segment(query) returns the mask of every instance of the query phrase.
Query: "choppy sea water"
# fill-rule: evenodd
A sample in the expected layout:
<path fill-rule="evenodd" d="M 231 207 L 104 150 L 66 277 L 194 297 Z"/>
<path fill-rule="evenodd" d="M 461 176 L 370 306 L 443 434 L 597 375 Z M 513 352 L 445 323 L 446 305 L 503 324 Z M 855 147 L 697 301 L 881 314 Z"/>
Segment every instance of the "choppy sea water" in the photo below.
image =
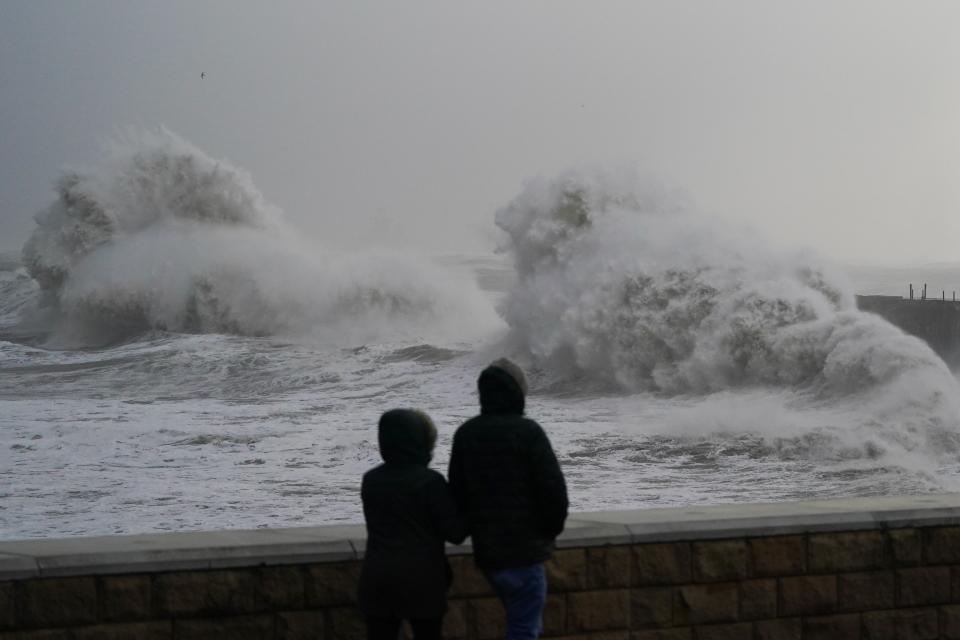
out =
<path fill-rule="evenodd" d="M 433 466 L 444 470 L 454 428 L 476 411 L 475 375 L 491 356 L 497 337 L 432 346 L 416 342 L 331 348 L 264 337 L 157 333 L 128 344 L 68 352 L 0 341 L 0 505 L 0 535 L 9 538 L 301 525 L 362 521 L 358 492 L 361 473 L 379 462 L 375 424 L 380 413 L 391 406 L 421 407 L 434 417 L 441 431 Z M 576 510 L 920 493 L 955 488 L 960 469 L 956 456 L 864 446 L 873 436 L 862 423 L 865 410 L 858 399 L 818 403 L 784 390 L 727 391 L 697 397 L 581 392 L 568 388 L 538 389 L 536 376 L 528 413 L 544 424 L 558 453 Z M 493 258 L 478 271 L 483 276 L 510 274 Z"/>
<path fill-rule="evenodd" d="M 567 478 L 574 511 L 918 493 L 956 489 L 960 478 L 960 395 L 955 377 L 926 345 L 853 306 L 853 293 L 895 293 L 915 279 L 950 290 L 955 264 L 907 270 L 833 267 L 799 251 L 761 250 L 712 229 L 702 218 L 664 206 L 660 192 L 578 174 L 532 184 L 495 216 L 508 241 L 505 255 L 448 257 L 439 260 L 383 255 L 339 255 L 296 242 L 243 172 L 215 162 L 181 139 L 167 134 L 139 141 L 88 175 L 66 175 L 22 254 L 0 259 L 0 538 L 307 525 L 362 521 L 358 487 L 362 473 L 379 462 L 375 426 L 380 413 L 394 407 L 419 407 L 433 416 L 441 432 L 433 464 L 443 471 L 455 427 L 477 411 L 475 377 L 486 363 L 502 354 L 516 358 L 531 375 L 528 414 L 546 427 Z"/>

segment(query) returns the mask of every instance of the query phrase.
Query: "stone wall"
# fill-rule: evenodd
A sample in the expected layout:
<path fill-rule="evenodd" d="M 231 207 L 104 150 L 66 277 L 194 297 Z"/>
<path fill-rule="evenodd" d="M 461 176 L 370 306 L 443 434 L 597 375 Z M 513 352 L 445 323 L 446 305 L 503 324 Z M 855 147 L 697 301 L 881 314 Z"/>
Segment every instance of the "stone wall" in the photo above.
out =
<path fill-rule="evenodd" d="M 932 496 L 576 514 L 548 566 L 549 592 L 545 621 L 546 637 L 647 640 L 914 638 L 960 638 L 960 494 Z M 0 640 L 175 639 L 237 639 L 364 638 L 364 629 L 354 598 L 363 546 L 362 527 L 339 526 L 264 531 L 178 534 L 0 542 Z M 484 639 L 503 638 L 503 612 L 465 547 L 450 547 L 455 579 L 445 625 L 447 638 Z"/>

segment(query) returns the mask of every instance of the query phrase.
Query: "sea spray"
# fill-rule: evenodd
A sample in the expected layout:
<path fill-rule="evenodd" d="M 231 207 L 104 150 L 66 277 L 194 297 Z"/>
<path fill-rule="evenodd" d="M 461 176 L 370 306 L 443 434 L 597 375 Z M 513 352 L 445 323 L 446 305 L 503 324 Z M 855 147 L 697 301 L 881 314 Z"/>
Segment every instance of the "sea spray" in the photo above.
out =
<path fill-rule="evenodd" d="M 0 332 L 15 325 L 27 308 L 31 306 L 36 299 L 40 289 L 37 284 L 20 265 L 18 261 L 10 257 L 0 255 Z"/>
<path fill-rule="evenodd" d="M 67 171 L 55 182 L 56 200 L 36 217 L 37 227 L 23 248 L 23 259 L 32 276 L 46 289 L 54 289 L 62 285 L 77 262 L 100 247 L 148 229 L 180 221 L 190 221 L 228 227 L 270 228 L 279 225 L 280 212 L 266 202 L 246 172 L 224 161 L 217 161 L 174 133 L 162 127 L 154 130 L 124 129 L 104 145 L 104 156 L 97 165 Z"/>
<path fill-rule="evenodd" d="M 663 192 L 648 193 L 642 184 L 617 182 L 589 174 L 567 173 L 554 181 L 536 180 L 497 215 L 497 224 L 506 231 L 519 278 L 504 305 L 505 318 L 538 364 L 557 360 L 578 370 L 609 378 L 627 389 L 663 392 L 668 394 L 701 393 L 754 385 L 819 387 L 824 392 L 864 388 L 914 369 L 930 369 L 949 379 L 945 364 L 924 344 L 874 316 L 857 311 L 850 286 L 843 277 L 805 252 L 784 252 L 744 239 L 739 230 L 727 228 L 705 216 L 673 207 Z"/>
<path fill-rule="evenodd" d="M 681 204 L 668 191 L 631 174 L 568 172 L 554 179 L 533 179 L 495 218 L 507 235 L 506 249 L 514 261 L 517 278 L 502 306 L 510 331 L 509 344 L 540 376 L 543 388 L 598 388 L 681 398 L 685 406 L 709 405 L 712 394 L 754 393 L 773 398 L 785 415 L 798 415 L 826 404 L 832 411 L 817 415 L 823 429 L 864 455 L 889 447 L 904 452 L 920 447 L 930 452 L 956 451 L 959 412 L 958 385 L 943 361 L 922 341 L 904 333 L 877 316 L 857 310 L 852 289 L 843 274 L 807 251 L 784 251 L 758 240 L 752 233 L 722 223 Z M 761 416 L 747 406 L 740 412 L 725 412 L 722 426 L 705 421 L 699 432 L 748 430 Z M 811 432 L 806 419 L 773 437 L 790 437 Z"/>
<path fill-rule="evenodd" d="M 235 224 L 210 224 L 186 213 L 128 234 L 112 226 L 95 248 L 58 256 L 67 267 L 62 285 L 47 289 L 60 335 L 90 320 L 92 331 L 117 336 L 125 314 L 137 326 L 194 323 L 198 332 L 141 331 L 132 339 L 97 349 L 55 350 L 5 334 L 0 309 L 0 451 L 7 461 L 0 531 L 12 538 L 288 526 L 363 520 L 357 492 L 362 473 L 380 461 L 376 448 L 376 418 L 389 406 L 416 406 L 431 412 L 440 430 L 434 466 L 444 468 L 454 428 L 476 409 L 475 382 L 480 367 L 506 352 L 486 334 L 451 344 L 435 341 L 442 328 L 465 336 L 473 288 L 406 257 L 333 253 L 287 237 L 280 213 Z M 677 205 L 674 193 L 614 178 L 571 175 L 568 186 L 593 190 L 567 214 L 591 223 L 560 228 L 541 210 L 556 196 L 549 180 L 526 192 L 532 212 L 503 213 L 501 222 L 518 233 L 510 255 L 527 264 L 515 274 L 499 260 L 451 256 L 449 266 L 478 272 L 491 297 L 506 298 L 511 339 L 535 383 L 528 410 L 545 425 L 565 471 L 574 511 L 920 493 L 957 489 L 955 386 L 926 347 L 855 309 L 843 277 L 814 257 L 771 249 Z M 706 366 L 705 382 L 679 365 L 684 377 L 644 377 L 604 331 L 618 318 L 616 339 L 637 347 L 638 305 L 622 305 L 603 290 L 646 275 L 669 311 L 650 304 L 650 330 L 675 351 L 708 357 L 700 336 L 724 333 L 725 313 L 780 336 L 769 350 L 790 349 L 797 355 L 764 358 L 768 364 L 815 357 L 805 373 L 740 365 Z M 2 308 L 37 298 L 41 286 L 13 261 L 0 276 Z M 223 323 L 252 333 L 305 326 L 307 333 L 266 337 L 206 331 Z M 122 158 L 77 174 L 121 183 Z M 420 324 L 409 315 L 410 302 L 436 310 Z M 423 336 L 392 341 L 386 336 L 398 326 Z M 861 367 L 873 383 L 846 385 Z M 48 230 L 71 238 L 73 221 Z M 656 352 L 644 361 L 651 370 L 658 370 Z M 590 299 L 612 306 L 591 311 Z M 330 333 L 316 341 L 311 330 Z M 485 303 L 476 317 L 491 315 Z"/>
<path fill-rule="evenodd" d="M 216 161 L 172 132 L 162 129 L 151 131 L 128 130 L 110 145 L 100 165 L 66 173 L 56 184 L 57 199 L 37 217 L 37 227 L 23 249 L 23 264 L 45 293 L 44 304 L 53 311 L 53 344 L 63 345 L 114 342 L 151 329 L 184 332 L 307 336 L 346 345 L 413 334 L 430 340 L 442 336 L 470 336 L 499 324 L 495 311 L 473 283 L 427 261 L 397 254 L 375 253 L 346 254 L 309 245 L 284 220 L 283 215 L 260 194 L 247 173 L 224 161 Z"/>

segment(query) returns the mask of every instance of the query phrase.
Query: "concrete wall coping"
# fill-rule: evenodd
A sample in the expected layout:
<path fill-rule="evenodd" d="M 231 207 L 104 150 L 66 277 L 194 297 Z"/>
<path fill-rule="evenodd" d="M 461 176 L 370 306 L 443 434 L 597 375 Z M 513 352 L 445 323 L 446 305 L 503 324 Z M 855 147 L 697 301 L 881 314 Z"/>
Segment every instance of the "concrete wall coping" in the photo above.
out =
<path fill-rule="evenodd" d="M 334 525 L 277 529 L 236 530 L 0 541 L 0 581 L 38 577 L 119 574 L 346 561 L 363 557 L 366 536 L 364 525 Z M 914 496 L 863 498 L 798 502 L 722 505 L 572 513 L 556 545 L 561 548 L 583 547 L 622 544 L 766 536 L 803 533 L 951 525 L 960 525 L 960 493 L 945 493 Z M 450 555 L 470 554 L 470 543 L 447 547 Z"/>

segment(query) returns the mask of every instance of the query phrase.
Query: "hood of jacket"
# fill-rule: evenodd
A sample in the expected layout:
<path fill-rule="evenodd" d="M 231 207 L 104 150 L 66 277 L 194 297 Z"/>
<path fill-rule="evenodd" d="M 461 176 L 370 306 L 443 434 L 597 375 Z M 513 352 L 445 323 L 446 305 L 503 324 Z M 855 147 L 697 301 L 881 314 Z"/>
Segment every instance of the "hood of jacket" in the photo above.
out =
<path fill-rule="evenodd" d="M 426 466 L 430 461 L 437 433 L 431 422 L 420 412 L 409 409 L 393 409 L 381 415 L 378 426 L 378 439 L 381 456 L 385 462 L 396 464 L 418 464 Z"/>
<path fill-rule="evenodd" d="M 493 363 L 481 372 L 478 381 L 478 389 L 482 414 L 523 414 L 525 406 L 526 381 L 520 368 L 509 360 L 501 359 Z"/>

